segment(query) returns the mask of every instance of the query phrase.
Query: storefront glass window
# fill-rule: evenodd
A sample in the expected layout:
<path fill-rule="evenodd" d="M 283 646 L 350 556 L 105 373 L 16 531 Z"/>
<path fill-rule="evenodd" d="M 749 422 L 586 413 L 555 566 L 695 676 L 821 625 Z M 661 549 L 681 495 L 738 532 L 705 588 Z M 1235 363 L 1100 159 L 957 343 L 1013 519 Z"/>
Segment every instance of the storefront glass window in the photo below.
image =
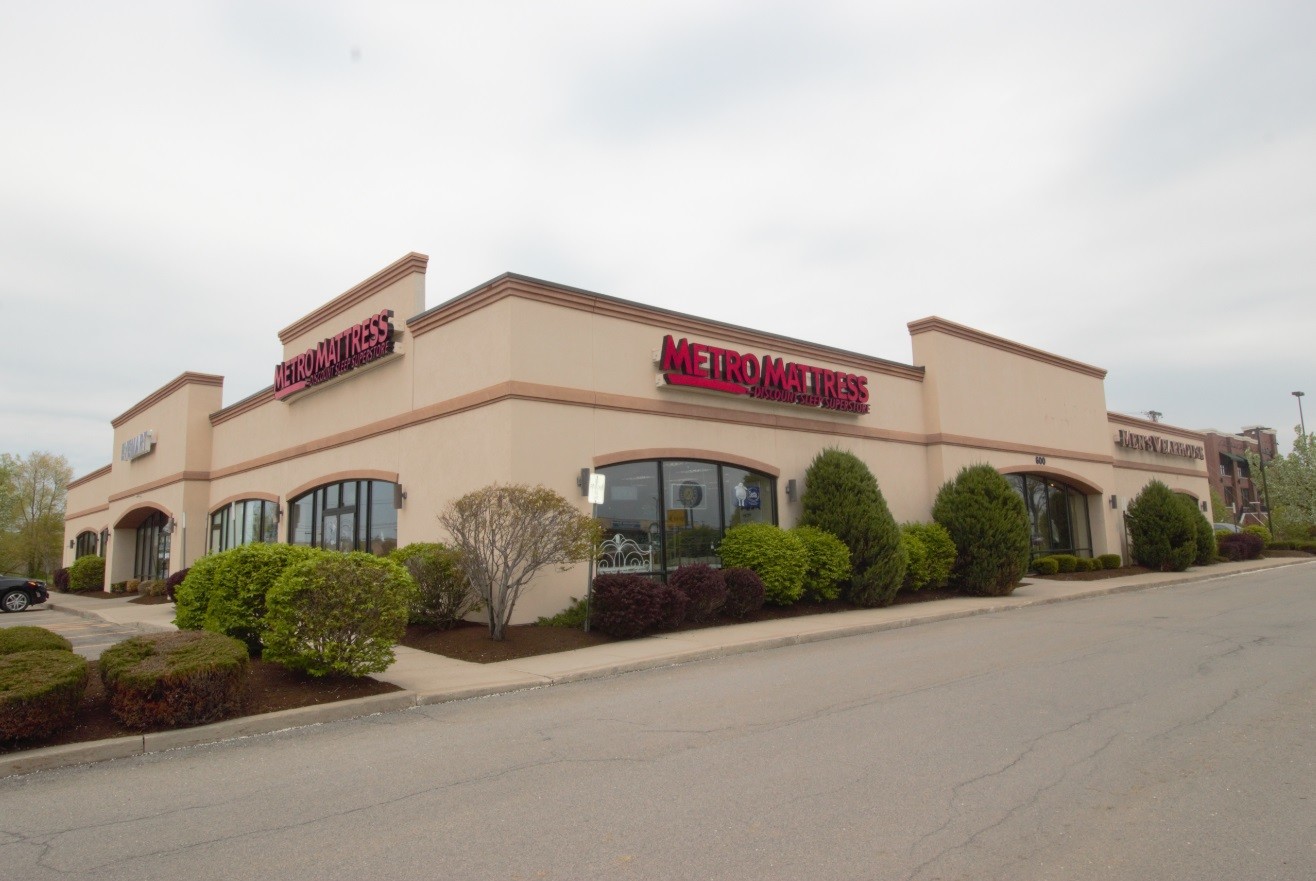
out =
<path fill-rule="evenodd" d="M 272 542 L 277 540 L 277 523 L 278 507 L 275 502 L 256 499 L 249 499 L 235 502 L 211 513 L 208 552 L 219 552 L 243 545 L 260 542 Z"/>
<path fill-rule="evenodd" d="M 679 566 L 700 563 L 721 565 L 715 549 L 727 529 L 744 522 L 776 522 L 774 478 L 734 466 L 694 460 L 667 460 L 625 463 L 598 469 L 606 478 L 606 499 L 595 511 L 602 523 L 605 542 L 599 567 L 600 572 L 638 572 L 662 577 Z"/>
<path fill-rule="evenodd" d="M 166 578 L 169 572 L 170 542 L 170 533 L 168 527 L 168 519 L 163 512 L 155 511 L 150 515 L 137 527 L 134 560 L 133 578 L 142 580 Z"/>
<path fill-rule="evenodd" d="M 75 559 L 96 554 L 98 538 L 96 532 L 86 531 L 77 536 L 75 547 Z"/>
<path fill-rule="evenodd" d="M 397 547 L 397 513 L 395 505 L 395 484 L 384 481 L 359 480 L 339 482 L 319 487 L 290 502 L 289 543 L 345 551 L 360 550 L 382 555 Z"/>
<path fill-rule="evenodd" d="M 1029 474 L 1006 474 L 1005 478 L 1024 501 L 1029 515 L 1032 540 L 1032 555 L 1036 557 L 1056 553 L 1067 553 L 1079 556 L 1092 556 L 1092 551 L 1086 494 L 1076 488 L 1045 475 Z"/>

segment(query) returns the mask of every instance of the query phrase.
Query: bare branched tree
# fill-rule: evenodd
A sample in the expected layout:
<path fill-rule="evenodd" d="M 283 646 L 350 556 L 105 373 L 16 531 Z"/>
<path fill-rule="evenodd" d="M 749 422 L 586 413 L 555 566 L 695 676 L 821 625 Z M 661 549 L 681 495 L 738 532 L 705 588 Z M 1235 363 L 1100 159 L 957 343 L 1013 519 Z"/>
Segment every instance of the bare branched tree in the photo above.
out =
<path fill-rule="evenodd" d="M 589 558 L 598 536 L 597 521 L 575 509 L 562 495 L 542 486 L 494 484 L 475 491 L 451 502 L 438 519 L 462 554 L 462 563 L 473 590 L 479 594 L 487 610 L 491 637 L 500 641 L 505 638 L 506 627 L 519 596 L 539 570 L 550 566 L 562 571 Z"/>

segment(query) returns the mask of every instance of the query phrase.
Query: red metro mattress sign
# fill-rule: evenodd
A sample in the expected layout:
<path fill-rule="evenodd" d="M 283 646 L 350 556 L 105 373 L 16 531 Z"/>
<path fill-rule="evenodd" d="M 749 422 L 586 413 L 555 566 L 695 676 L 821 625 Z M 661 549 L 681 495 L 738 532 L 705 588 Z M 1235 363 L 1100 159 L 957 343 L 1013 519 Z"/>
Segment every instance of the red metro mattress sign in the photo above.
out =
<path fill-rule="evenodd" d="M 670 385 L 699 388 L 816 408 L 861 414 L 870 413 L 867 377 L 794 362 L 783 362 L 783 358 L 764 355 L 743 354 L 726 348 L 691 342 L 684 338 L 677 341 L 668 334 L 663 341 L 660 363 L 665 382 Z"/>
<path fill-rule="evenodd" d="M 313 348 L 276 366 L 275 371 L 275 399 L 281 399 L 326 381 L 392 353 L 394 349 L 392 310 L 384 310 L 322 341 Z"/>

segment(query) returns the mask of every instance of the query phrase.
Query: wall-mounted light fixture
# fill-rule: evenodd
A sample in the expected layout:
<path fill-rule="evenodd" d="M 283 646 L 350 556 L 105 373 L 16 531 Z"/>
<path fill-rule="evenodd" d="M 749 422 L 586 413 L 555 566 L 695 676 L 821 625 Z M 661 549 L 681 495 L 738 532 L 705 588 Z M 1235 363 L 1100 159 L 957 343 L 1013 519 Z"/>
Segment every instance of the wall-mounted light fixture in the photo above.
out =
<path fill-rule="evenodd" d="M 403 508 L 403 503 L 407 498 L 407 494 L 400 484 L 394 484 L 394 505 L 395 509 L 399 509 Z"/>
<path fill-rule="evenodd" d="M 176 525 L 175 519 L 172 516 L 167 523 L 162 528 L 162 532 L 167 535 L 171 535 L 175 531 Z"/>
<path fill-rule="evenodd" d="M 1112 509 L 1118 509 L 1119 504 L 1117 495 L 1113 494 L 1109 496 L 1109 504 Z"/>
<path fill-rule="evenodd" d="M 580 496 L 585 497 L 589 496 L 591 468 L 586 467 L 580 469 L 576 482 L 580 490 Z"/>
<path fill-rule="evenodd" d="M 75 546 L 75 540 L 70 538 L 68 547 L 72 550 Z"/>
<path fill-rule="evenodd" d="M 1208 510 L 1208 506 L 1206 501 L 1199 501 L 1201 511 L 1204 513 Z"/>
<path fill-rule="evenodd" d="M 785 486 L 785 493 L 788 500 L 793 501 L 795 500 L 797 491 L 797 484 L 795 479 L 788 479 Z"/>

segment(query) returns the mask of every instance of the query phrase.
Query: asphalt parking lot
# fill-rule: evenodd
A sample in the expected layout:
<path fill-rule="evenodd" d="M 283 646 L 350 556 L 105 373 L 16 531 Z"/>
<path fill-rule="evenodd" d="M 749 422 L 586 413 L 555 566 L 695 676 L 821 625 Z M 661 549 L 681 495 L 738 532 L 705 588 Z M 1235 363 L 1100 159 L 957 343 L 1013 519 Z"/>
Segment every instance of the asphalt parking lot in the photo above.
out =
<path fill-rule="evenodd" d="M 72 613 L 49 608 L 44 604 L 19 613 L 0 613 L 0 627 L 25 626 L 35 626 L 42 627 L 62 635 L 72 643 L 75 652 L 89 660 L 98 659 L 103 650 L 122 640 L 143 633 L 138 627 L 121 625 L 83 617 Z"/>

